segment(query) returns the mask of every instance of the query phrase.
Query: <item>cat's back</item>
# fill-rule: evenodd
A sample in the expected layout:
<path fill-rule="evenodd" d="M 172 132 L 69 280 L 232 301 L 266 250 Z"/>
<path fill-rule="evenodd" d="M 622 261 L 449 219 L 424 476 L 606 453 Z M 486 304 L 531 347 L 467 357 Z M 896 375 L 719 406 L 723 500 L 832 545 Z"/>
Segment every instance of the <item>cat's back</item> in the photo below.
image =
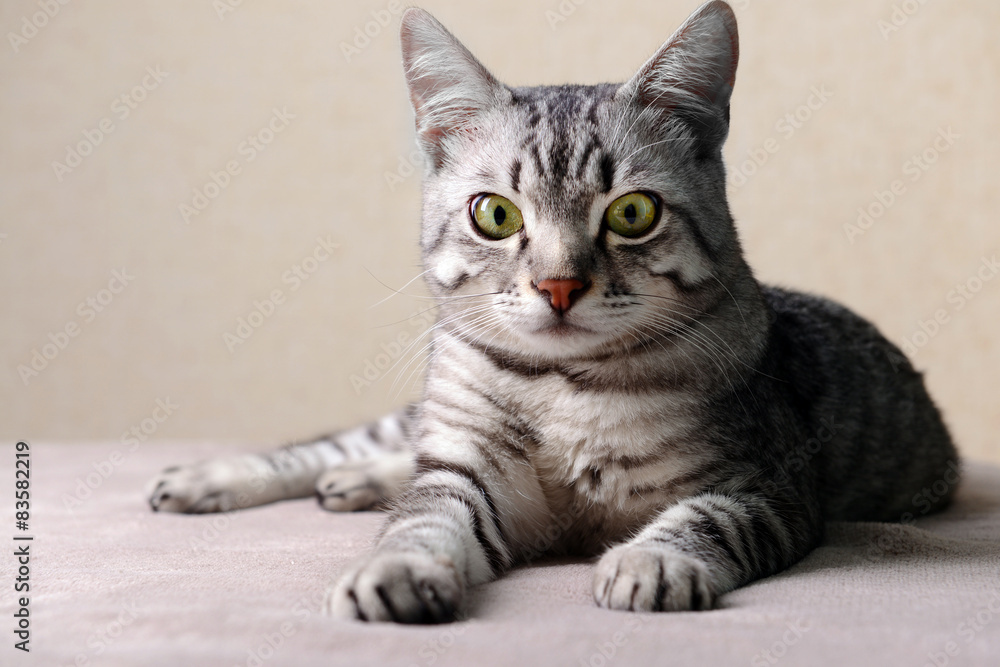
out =
<path fill-rule="evenodd" d="M 837 520 L 900 520 L 908 513 L 918 515 L 947 504 L 957 482 L 957 453 L 939 411 L 929 395 L 922 376 L 897 347 L 887 340 L 871 322 L 838 303 L 824 298 L 774 287 L 763 287 L 763 294 L 771 312 L 772 324 L 764 370 L 788 386 L 787 398 L 806 427 L 807 439 L 787 454 L 812 466 L 826 517 Z M 942 490 L 941 480 L 954 480 L 929 503 L 915 502 L 915 496 L 936 484 Z"/>

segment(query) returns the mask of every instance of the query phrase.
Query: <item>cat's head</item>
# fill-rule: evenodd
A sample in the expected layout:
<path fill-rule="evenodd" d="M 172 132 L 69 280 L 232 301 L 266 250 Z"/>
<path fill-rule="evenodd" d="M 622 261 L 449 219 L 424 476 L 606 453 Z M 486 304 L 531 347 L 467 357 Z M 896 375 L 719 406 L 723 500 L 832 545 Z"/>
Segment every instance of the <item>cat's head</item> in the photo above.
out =
<path fill-rule="evenodd" d="M 416 119 L 418 141 L 427 160 L 421 242 L 428 286 L 441 303 L 441 325 L 461 331 L 464 338 L 495 350 L 547 360 L 607 354 L 659 340 L 709 312 L 725 297 L 735 275 L 746 272 L 726 200 L 721 148 L 728 131 L 729 105 L 738 59 L 737 27 L 728 4 L 716 0 L 703 5 L 626 84 L 513 88 L 501 83 L 453 36 L 427 12 L 410 8 L 402 18 L 403 61 Z"/>

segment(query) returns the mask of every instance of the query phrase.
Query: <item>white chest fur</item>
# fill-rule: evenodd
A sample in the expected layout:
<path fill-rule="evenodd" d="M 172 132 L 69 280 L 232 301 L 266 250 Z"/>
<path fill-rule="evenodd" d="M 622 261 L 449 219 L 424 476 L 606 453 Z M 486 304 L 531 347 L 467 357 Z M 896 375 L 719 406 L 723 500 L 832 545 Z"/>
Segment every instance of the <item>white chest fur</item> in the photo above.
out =
<path fill-rule="evenodd" d="M 493 387 L 518 414 L 537 439 L 532 459 L 544 487 L 571 489 L 590 503 L 621 509 L 637 510 L 647 502 L 658 503 L 667 487 L 670 480 L 687 473 L 702 462 L 701 457 L 678 445 L 690 441 L 694 428 L 694 399 L 687 394 L 663 391 L 641 393 L 610 390 L 581 390 L 572 381 L 556 372 L 532 378 L 507 374 Z"/>

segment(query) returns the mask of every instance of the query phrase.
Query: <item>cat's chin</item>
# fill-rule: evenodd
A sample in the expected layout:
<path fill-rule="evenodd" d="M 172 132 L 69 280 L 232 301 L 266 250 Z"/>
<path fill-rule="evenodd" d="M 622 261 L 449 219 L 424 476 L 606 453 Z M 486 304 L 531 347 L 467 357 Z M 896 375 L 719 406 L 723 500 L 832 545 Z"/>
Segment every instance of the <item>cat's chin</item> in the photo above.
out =
<path fill-rule="evenodd" d="M 592 331 L 581 326 L 562 321 L 557 322 L 538 328 L 531 333 L 537 336 L 554 338 L 558 340 L 575 337 L 591 337 L 596 334 Z"/>
<path fill-rule="evenodd" d="M 518 341 L 519 351 L 528 353 L 533 356 L 549 359 L 553 361 L 586 358 L 602 351 L 608 346 L 607 336 L 590 329 L 564 322 L 557 322 L 526 332 Z"/>

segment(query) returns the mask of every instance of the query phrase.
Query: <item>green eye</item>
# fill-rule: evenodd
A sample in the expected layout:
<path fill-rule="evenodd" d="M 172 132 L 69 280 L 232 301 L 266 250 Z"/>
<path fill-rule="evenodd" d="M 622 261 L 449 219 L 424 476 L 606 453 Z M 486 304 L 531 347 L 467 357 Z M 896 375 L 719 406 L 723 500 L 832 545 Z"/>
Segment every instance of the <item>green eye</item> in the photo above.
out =
<path fill-rule="evenodd" d="M 609 228 L 617 234 L 627 237 L 635 237 L 640 235 L 650 228 L 657 218 L 657 205 L 653 198 L 643 193 L 632 193 L 616 199 L 608 208 L 605 214 L 605 220 Z"/>
<path fill-rule="evenodd" d="M 493 194 L 485 194 L 474 199 L 471 205 L 471 214 L 473 222 L 482 233 L 493 239 L 499 240 L 507 238 L 516 233 L 523 227 L 523 221 L 521 212 L 511 201 L 501 196 Z"/>

